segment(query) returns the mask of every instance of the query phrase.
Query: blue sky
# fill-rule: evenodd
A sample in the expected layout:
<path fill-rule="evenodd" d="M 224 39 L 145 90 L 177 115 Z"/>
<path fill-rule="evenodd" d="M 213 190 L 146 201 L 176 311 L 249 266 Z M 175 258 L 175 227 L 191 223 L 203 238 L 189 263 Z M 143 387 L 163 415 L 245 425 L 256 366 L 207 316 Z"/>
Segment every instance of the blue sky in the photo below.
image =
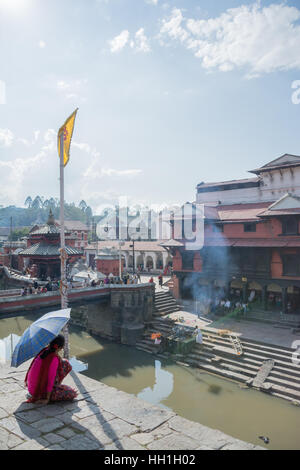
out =
<path fill-rule="evenodd" d="M 5 98 L 0 105 L 0 205 L 22 205 L 27 195 L 59 196 L 56 132 L 74 108 L 79 107 L 70 160 L 66 170 L 66 200 L 78 202 L 83 198 L 97 211 L 122 196 L 128 197 L 129 203 L 162 204 L 181 203 L 195 199 L 195 186 L 201 181 L 218 181 L 252 176 L 246 172 L 286 153 L 300 154 L 300 106 L 292 102 L 292 84 L 300 79 L 300 1 L 178 0 L 0 0 L 0 50 L 1 56 L 0 81 L 5 84 Z"/>

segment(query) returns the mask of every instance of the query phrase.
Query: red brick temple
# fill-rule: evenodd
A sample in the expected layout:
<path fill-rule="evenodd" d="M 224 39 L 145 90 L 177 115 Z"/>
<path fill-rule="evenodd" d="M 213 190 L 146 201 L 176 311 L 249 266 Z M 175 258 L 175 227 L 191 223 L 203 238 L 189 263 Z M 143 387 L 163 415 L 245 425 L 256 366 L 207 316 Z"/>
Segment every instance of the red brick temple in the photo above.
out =
<path fill-rule="evenodd" d="M 35 226 L 29 235 L 26 248 L 19 253 L 19 257 L 21 261 L 19 264 L 22 269 L 24 268 L 29 269 L 33 277 L 37 277 L 41 279 L 46 279 L 49 277 L 52 279 L 60 279 L 60 229 L 56 224 L 51 210 L 46 224 L 37 228 Z M 67 267 L 76 262 L 79 258 L 83 256 L 83 252 L 75 246 L 76 237 L 69 232 L 65 230 L 67 259 Z"/>
<path fill-rule="evenodd" d="M 115 276 L 119 276 L 119 255 L 118 251 L 111 247 L 110 248 L 106 247 L 101 250 L 95 259 L 96 267 L 97 271 L 102 273 L 108 276 L 111 274 Z M 123 273 L 124 261 L 122 258 L 121 265 L 121 270 Z"/>
<path fill-rule="evenodd" d="M 197 187 L 197 194 L 194 206 L 201 205 L 204 210 L 204 246 L 197 250 L 187 249 L 187 240 L 182 236 L 160 244 L 173 255 L 174 295 L 181 298 L 198 299 L 202 294 L 213 299 L 216 295 L 225 298 L 232 296 L 247 302 L 251 299 L 257 302 L 260 308 L 287 313 L 300 313 L 300 157 L 287 154 L 251 172 L 258 176 L 252 179 L 210 183 L 200 183 Z"/>

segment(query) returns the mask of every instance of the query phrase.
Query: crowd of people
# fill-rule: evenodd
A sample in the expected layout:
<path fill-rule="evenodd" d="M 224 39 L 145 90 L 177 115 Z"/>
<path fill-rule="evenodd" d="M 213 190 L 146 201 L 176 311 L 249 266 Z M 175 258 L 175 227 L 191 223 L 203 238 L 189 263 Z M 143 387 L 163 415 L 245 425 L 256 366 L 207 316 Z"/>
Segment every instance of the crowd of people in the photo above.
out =
<path fill-rule="evenodd" d="M 243 299 L 240 291 L 232 289 L 227 296 L 223 290 L 214 294 L 216 295 L 209 295 L 203 291 L 197 300 L 201 306 L 197 308 L 198 312 L 198 317 L 202 315 L 202 314 L 206 315 L 210 313 L 218 315 L 226 314 L 235 311 L 246 314 L 249 310 L 249 305 L 255 298 L 250 294 L 249 298 L 245 302 Z"/>
<path fill-rule="evenodd" d="M 40 294 L 59 290 L 59 282 L 61 281 L 47 281 L 47 283 L 43 285 L 40 285 L 36 280 L 33 284 L 27 287 L 24 286 L 22 290 L 22 296 L 38 294 Z"/>
<path fill-rule="evenodd" d="M 68 290 L 76 288 L 99 287 L 103 287 L 109 285 L 128 285 L 137 284 L 141 283 L 141 274 L 138 272 L 134 274 L 131 274 L 124 272 L 121 277 L 117 276 L 107 276 L 102 279 L 97 279 L 89 274 L 85 280 L 80 282 L 76 282 L 71 278 L 68 279 Z M 23 287 L 21 295 L 23 296 L 37 294 L 41 294 L 54 291 L 58 291 L 60 288 L 60 280 L 56 280 L 52 281 L 49 277 L 46 283 L 40 284 L 36 281 L 31 285 L 26 287 L 26 286 Z M 163 276 L 161 275 L 158 277 L 159 285 L 162 286 L 163 282 Z M 154 278 L 150 276 L 149 283 L 154 283 Z"/>

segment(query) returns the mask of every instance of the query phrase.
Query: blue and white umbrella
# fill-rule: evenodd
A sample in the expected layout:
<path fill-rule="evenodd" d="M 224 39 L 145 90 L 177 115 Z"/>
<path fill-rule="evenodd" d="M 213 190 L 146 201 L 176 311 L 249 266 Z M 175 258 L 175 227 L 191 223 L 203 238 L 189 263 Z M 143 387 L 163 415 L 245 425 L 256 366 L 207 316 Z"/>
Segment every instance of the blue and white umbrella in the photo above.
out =
<path fill-rule="evenodd" d="M 70 319 L 70 315 L 71 309 L 65 309 L 47 313 L 29 326 L 24 333 L 15 348 L 13 352 L 11 363 L 11 367 L 17 367 L 28 360 L 34 357 L 54 339 L 61 331 Z"/>

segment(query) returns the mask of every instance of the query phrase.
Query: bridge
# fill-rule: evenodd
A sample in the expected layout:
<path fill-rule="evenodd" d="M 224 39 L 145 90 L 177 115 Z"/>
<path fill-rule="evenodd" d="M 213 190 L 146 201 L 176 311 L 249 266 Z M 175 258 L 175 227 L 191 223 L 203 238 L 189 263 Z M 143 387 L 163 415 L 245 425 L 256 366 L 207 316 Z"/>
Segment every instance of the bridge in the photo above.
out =
<path fill-rule="evenodd" d="M 71 321 L 87 330 L 91 333 L 117 341 L 123 344 L 134 345 L 142 335 L 145 327 L 152 319 L 154 308 L 155 288 L 152 283 L 134 285 L 109 285 L 102 287 L 92 287 L 80 289 L 71 289 L 68 293 L 69 304 L 72 308 Z M 0 317 L 22 313 L 24 314 L 38 310 L 43 312 L 59 309 L 61 300 L 59 291 L 22 296 L 18 295 L 0 297 Z"/>

